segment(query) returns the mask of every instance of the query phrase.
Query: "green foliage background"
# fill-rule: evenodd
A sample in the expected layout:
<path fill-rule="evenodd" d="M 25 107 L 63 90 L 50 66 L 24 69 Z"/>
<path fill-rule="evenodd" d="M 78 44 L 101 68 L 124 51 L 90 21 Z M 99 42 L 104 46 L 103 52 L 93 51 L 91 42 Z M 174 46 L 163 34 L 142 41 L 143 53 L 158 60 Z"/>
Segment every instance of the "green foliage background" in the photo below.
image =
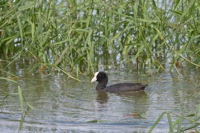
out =
<path fill-rule="evenodd" d="M 13 61 L 9 65 L 16 60 L 25 59 L 31 59 L 32 68 L 36 68 L 39 66 L 58 67 L 63 69 L 67 68 L 71 72 L 87 72 L 94 71 L 99 63 L 106 65 L 107 60 L 115 62 L 120 60 L 123 63 L 139 63 L 144 67 L 150 70 L 154 69 L 161 70 L 165 70 L 165 63 L 170 60 L 171 64 L 171 68 L 176 67 L 185 62 L 198 67 L 200 60 L 200 49 L 199 45 L 200 35 L 200 0 L 124 0 L 58 0 L 9 0 L 1 0 L 0 5 L 0 56 Z"/>

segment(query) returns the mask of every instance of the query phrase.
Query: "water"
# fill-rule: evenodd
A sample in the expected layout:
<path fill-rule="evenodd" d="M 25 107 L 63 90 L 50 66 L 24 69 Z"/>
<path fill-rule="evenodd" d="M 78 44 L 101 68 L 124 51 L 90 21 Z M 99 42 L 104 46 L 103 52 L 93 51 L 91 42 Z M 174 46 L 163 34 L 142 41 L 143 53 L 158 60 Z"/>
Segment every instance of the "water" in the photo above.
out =
<path fill-rule="evenodd" d="M 34 73 L 30 73 L 25 69 L 20 68 L 14 69 L 10 68 L 10 72 L 20 77 L 16 79 L 7 73 L 1 72 L 1 76 L 17 80 L 29 104 L 33 106 L 36 110 L 31 110 L 24 106 L 26 113 L 24 117 L 21 116 L 19 105 L 19 97 L 14 93 L 17 93 L 17 85 L 9 81 L 4 80 L 0 80 L 1 90 L 0 97 L 2 101 L 6 94 L 11 94 L 5 101 L 0 110 L 0 131 L 3 132 L 55 132 L 69 132 L 73 133 L 80 132 L 85 132 L 110 133 L 114 132 L 119 133 L 123 132 L 130 133 L 136 132 L 137 133 L 147 132 L 155 121 L 163 112 L 168 111 L 175 113 L 173 114 L 185 115 L 194 113 L 200 102 L 199 81 L 200 77 L 198 71 L 183 69 L 181 70 L 181 75 L 177 75 L 176 73 L 162 72 L 164 73 L 150 75 L 133 71 L 124 71 L 110 70 L 108 71 L 109 79 L 109 84 L 112 84 L 122 82 L 137 82 L 148 83 L 149 85 L 144 92 L 134 92 L 118 94 L 108 93 L 99 93 L 95 91 L 96 84 L 89 83 L 93 75 L 89 75 L 80 77 L 81 82 L 77 82 L 60 73 L 56 73 L 51 75 L 43 75 L 38 72 Z M 153 132 L 168 132 L 169 130 L 167 117 L 163 117 Z M 173 121 L 178 117 L 172 114 Z"/>

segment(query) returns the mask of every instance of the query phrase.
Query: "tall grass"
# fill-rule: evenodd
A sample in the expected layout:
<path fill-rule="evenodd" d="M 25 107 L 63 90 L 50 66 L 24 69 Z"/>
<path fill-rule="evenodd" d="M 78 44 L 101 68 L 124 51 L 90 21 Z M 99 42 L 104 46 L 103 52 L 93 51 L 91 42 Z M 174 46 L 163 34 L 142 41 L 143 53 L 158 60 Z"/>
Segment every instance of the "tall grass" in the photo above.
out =
<path fill-rule="evenodd" d="M 4 103 L 8 97 L 15 96 L 17 96 L 19 100 L 18 99 L 19 103 L 19 107 L 21 112 L 21 117 L 20 122 L 19 131 L 22 129 L 24 120 L 25 118 L 25 116 L 28 110 L 32 109 L 36 109 L 31 105 L 30 105 L 28 101 L 27 101 L 21 88 L 17 81 L 13 80 L 9 78 L 0 77 L 0 80 L 6 80 L 12 83 L 16 84 L 17 88 L 15 89 L 17 89 L 17 93 L 12 93 L 6 94 L 2 101 L 0 103 L 0 108 L 3 104 L 4 106 Z"/>
<path fill-rule="evenodd" d="M 16 96 L 17 95 L 19 100 L 19 104 L 20 110 L 22 115 L 25 115 L 24 106 L 27 106 L 27 108 L 32 109 L 34 109 L 34 107 L 29 104 L 23 94 L 21 87 L 19 86 L 17 81 L 13 80 L 8 78 L 0 77 L 0 80 L 6 80 L 11 82 L 17 85 L 17 93 L 12 93 L 5 95 L 5 98 L 4 96 L 3 101 L 1 101 L 0 105 L 3 105 L 5 100 L 10 96 Z"/>
<path fill-rule="evenodd" d="M 47 1 L 35 0 L 31 1 L 23 0 L 2 0 L 0 3 L 0 56 L 12 60 L 9 64 L 10 66 L 15 61 L 21 59 L 28 58 L 32 64 L 32 69 L 38 68 L 54 68 L 56 67 L 70 75 L 72 73 L 88 72 L 96 70 L 99 64 L 107 65 L 108 61 L 116 63 L 139 63 L 144 68 L 160 70 L 165 70 L 166 61 L 170 61 L 171 70 L 185 63 L 199 67 L 200 59 L 200 49 L 199 45 L 200 35 L 200 20 L 199 16 L 200 12 L 200 4 L 198 0 L 171 0 L 173 1 L 165 0 L 121 0 L 117 1 L 113 0 L 108 1 L 92 0 L 53 0 Z"/>
<path fill-rule="evenodd" d="M 199 114 L 200 110 L 200 106 L 195 110 L 197 111 L 193 114 L 191 114 L 186 116 L 182 116 L 168 112 L 163 112 L 155 122 L 149 130 L 148 133 L 150 133 L 154 132 L 154 130 L 164 116 L 166 115 L 167 117 L 168 122 L 169 126 L 169 132 L 172 133 L 177 132 L 175 133 L 180 133 L 185 132 L 185 131 L 198 133 L 199 131 L 199 127 L 200 123 L 199 122 L 200 118 Z M 172 120 L 172 116 L 170 115 L 173 115 L 177 117 L 177 119 L 173 121 Z"/>

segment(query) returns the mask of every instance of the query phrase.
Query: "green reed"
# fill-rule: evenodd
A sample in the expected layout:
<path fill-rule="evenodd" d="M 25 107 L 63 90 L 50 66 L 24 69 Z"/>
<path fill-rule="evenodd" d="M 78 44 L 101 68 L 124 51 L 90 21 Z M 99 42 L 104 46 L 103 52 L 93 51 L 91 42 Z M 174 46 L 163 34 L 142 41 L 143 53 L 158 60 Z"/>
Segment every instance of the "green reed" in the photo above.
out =
<path fill-rule="evenodd" d="M 19 101 L 19 105 L 22 116 L 24 116 L 25 115 L 24 106 L 27 106 L 28 109 L 34 109 L 34 107 L 29 104 L 24 96 L 21 88 L 18 84 L 18 82 L 12 79 L 8 78 L 0 77 L 0 80 L 6 80 L 13 83 L 17 85 L 17 93 L 12 93 L 6 94 L 4 98 L 3 99 L 3 100 L 0 105 L 3 105 L 5 100 L 9 97 L 12 96 L 16 96 L 17 94 Z"/>
<path fill-rule="evenodd" d="M 149 133 L 153 132 L 156 127 L 164 116 L 166 115 L 167 117 L 168 122 L 169 126 L 169 132 L 172 133 L 176 132 L 177 133 L 186 132 L 184 131 L 193 132 L 199 132 L 199 128 L 198 127 L 200 124 L 199 122 L 200 118 L 199 111 L 200 113 L 200 107 L 199 105 L 194 114 L 190 114 L 186 116 L 183 116 L 175 114 L 168 112 L 163 112 L 158 118 L 149 130 L 148 133 Z M 176 120 L 172 120 L 172 115 L 177 117 L 177 119 Z M 184 125 L 184 123 L 186 124 L 188 125 Z"/>
<path fill-rule="evenodd" d="M 23 0 L 1 0 L 0 5 L 0 56 L 12 61 L 7 65 L 11 65 L 14 61 L 25 58 L 31 59 L 32 69 L 39 68 L 45 66 L 48 68 L 55 68 L 54 66 L 61 68 L 68 74 L 75 73 L 95 71 L 99 64 L 106 65 L 113 61 L 116 64 L 123 63 L 128 64 L 137 63 L 142 68 L 148 69 L 149 71 L 156 70 L 165 70 L 166 63 L 170 64 L 171 68 L 178 71 L 177 67 L 188 64 L 199 67 L 200 58 L 199 35 L 200 24 L 199 17 L 200 9 L 199 11 L 200 4 L 198 0 L 174 0 L 170 1 L 160 0 L 134 0 L 118 1 L 112 0 L 108 1 L 92 0 L 59 0 L 44 1 L 38 0 L 31 1 Z"/>
<path fill-rule="evenodd" d="M 13 83 L 18 87 L 14 89 L 17 89 L 17 93 L 9 93 L 5 95 L 0 104 L 0 106 L 3 106 L 4 105 L 7 98 L 10 97 L 17 96 L 19 103 L 19 107 L 21 112 L 21 116 L 19 128 L 18 130 L 20 131 L 23 127 L 24 120 L 27 113 L 30 109 L 36 109 L 31 105 L 30 105 L 28 101 L 27 101 L 25 97 L 22 89 L 16 80 L 14 80 L 10 78 L 8 78 L 0 77 L 0 80 L 5 80 L 9 82 Z M 9 73 L 7 74 L 14 76 L 13 74 Z"/>

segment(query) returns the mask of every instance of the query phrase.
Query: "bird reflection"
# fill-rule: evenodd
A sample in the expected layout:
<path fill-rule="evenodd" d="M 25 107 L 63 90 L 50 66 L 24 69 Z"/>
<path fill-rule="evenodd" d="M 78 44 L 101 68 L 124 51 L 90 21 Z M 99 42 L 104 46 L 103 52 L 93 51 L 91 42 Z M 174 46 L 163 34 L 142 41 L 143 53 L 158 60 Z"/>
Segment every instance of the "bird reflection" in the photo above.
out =
<path fill-rule="evenodd" d="M 97 91 L 98 95 L 97 93 L 97 98 L 96 99 L 98 103 L 102 104 L 107 103 L 109 98 L 107 93 L 106 92 L 102 90 L 99 90 Z"/>
<path fill-rule="evenodd" d="M 120 92 L 116 93 L 117 95 L 125 97 L 132 97 L 136 98 L 139 97 L 143 97 L 147 96 L 146 92 L 144 91 L 134 91 L 130 92 Z"/>
<path fill-rule="evenodd" d="M 124 116 L 131 116 L 136 117 L 136 118 L 142 114 L 145 114 L 148 109 L 149 102 L 149 98 L 145 91 L 135 91 L 131 92 L 115 93 L 111 93 L 115 95 L 109 95 L 111 94 L 104 91 L 100 90 L 101 91 L 97 91 L 97 95 L 96 100 L 98 104 L 96 104 L 97 110 L 100 111 L 105 111 L 110 110 L 107 108 L 111 108 L 110 107 L 115 104 L 110 103 L 109 100 L 109 99 L 113 100 L 113 97 L 117 97 L 116 98 L 113 102 L 115 102 L 116 103 L 114 108 L 118 108 L 117 107 L 121 108 L 123 107 L 125 112 L 126 112 L 126 108 L 127 110 L 130 106 L 131 104 L 131 109 L 133 106 L 133 110 L 124 114 Z M 109 102 L 109 106 L 108 103 L 108 101 Z"/>
<path fill-rule="evenodd" d="M 137 100 L 141 99 L 145 100 L 143 99 L 148 96 L 147 95 L 145 92 L 146 91 L 135 91 L 131 92 L 123 92 L 113 93 L 121 97 L 129 98 L 133 98 L 133 100 Z M 108 102 L 109 98 L 108 93 L 102 90 L 98 90 L 97 92 L 97 96 L 96 99 L 98 103 L 103 104 Z"/>

